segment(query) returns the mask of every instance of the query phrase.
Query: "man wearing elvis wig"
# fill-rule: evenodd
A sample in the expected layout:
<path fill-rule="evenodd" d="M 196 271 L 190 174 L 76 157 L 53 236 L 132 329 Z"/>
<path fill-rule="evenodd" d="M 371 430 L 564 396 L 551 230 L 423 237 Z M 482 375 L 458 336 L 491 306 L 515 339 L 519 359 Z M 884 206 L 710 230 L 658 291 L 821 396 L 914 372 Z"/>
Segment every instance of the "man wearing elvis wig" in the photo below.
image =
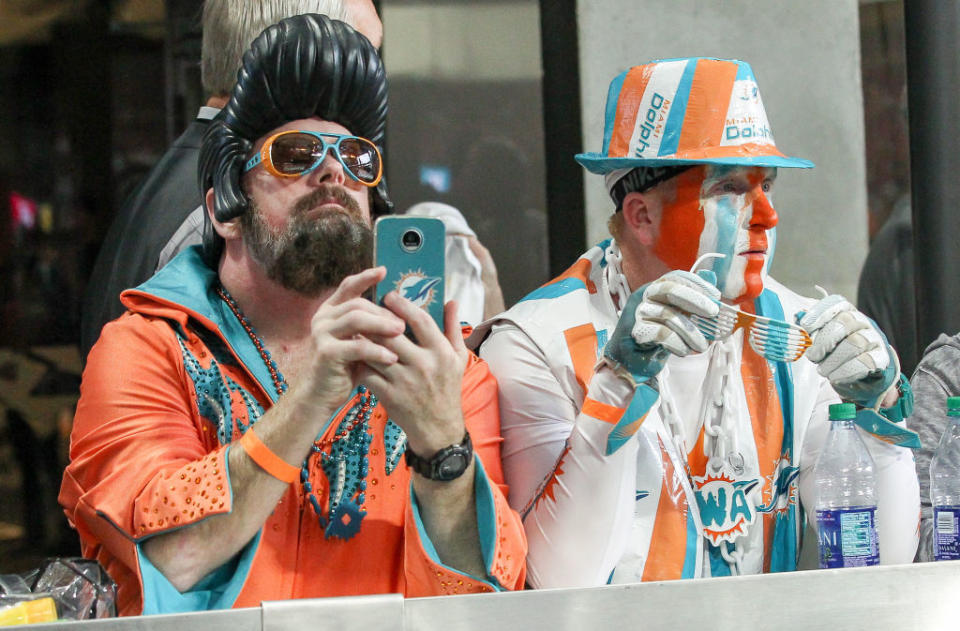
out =
<path fill-rule="evenodd" d="M 122 294 L 127 313 L 106 326 L 88 359 L 60 501 L 80 535 L 85 556 L 99 560 L 119 586 L 118 607 L 122 615 L 257 606 L 262 600 L 397 592 L 412 596 L 514 589 L 524 585 L 525 542 L 518 516 L 509 509 L 502 484 L 496 385 L 484 363 L 467 351 L 449 303 L 444 334 L 421 309 L 392 292 L 381 307 L 362 297 L 385 273 L 371 266 L 371 218 L 391 209 L 384 192 L 380 151 L 387 109 L 385 72 L 374 46 L 347 25 L 320 15 L 300 15 L 268 28 L 251 45 L 228 103 L 205 134 L 198 170 L 208 212 L 203 245 L 189 248 L 147 282 Z M 409 325 L 419 343 L 403 335 Z"/>

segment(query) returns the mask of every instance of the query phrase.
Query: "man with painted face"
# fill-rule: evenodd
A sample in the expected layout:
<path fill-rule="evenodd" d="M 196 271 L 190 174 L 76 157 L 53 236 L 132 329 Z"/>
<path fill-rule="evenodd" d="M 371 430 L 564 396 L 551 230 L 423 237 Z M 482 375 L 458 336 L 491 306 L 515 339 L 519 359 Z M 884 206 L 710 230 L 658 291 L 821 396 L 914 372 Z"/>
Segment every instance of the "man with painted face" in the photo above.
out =
<path fill-rule="evenodd" d="M 880 556 L 883 563 L 911 562 L 917 542 L 918 491 L 910 450 L 891 443 L 914 444 L 915 437 L 897 422 L 899 376 L 896 356 L 874 325 L 838 295 L 817 300 L 800 297 L 767 275 L 778 217 L 770 199 L 779 167 L 811 168 L 813 164 L 777 151 L 750 66 L 738 61 L 695 58 L 653 62 L 630 69 L 614 79 L 609 90 L 602 152 L 577 155 L 577 160 L 591 172 L 603 175 L 616 208 L 608 224 L 613 237 L 587 251 L 570 269 L 476 331 L 470 342 L 478 343 L 500 386 L 504 468 L 513 506 L 522 512 L 529 545 L 528 580 L 535 587 L 560 587 L 795 570 L 805 521 L 813 516 L 815 498 L 812 471 L 827 432 L 828 405 L 845 399 L 859 404 L 858 423 L 875 461 L 878 479 Z M 746 330 L 717 331 L 715 318 L 734 309 L 772 319 L 803 340 L 797 322 L 812 336 L 812 345 L 798 361 L 780 336 L 752 340 Z"/>
<path fill-rule="evenodd" d="M 520 518 L 509 509 L 501 483 L 496 385 L 484 363 L 465 349 L 452 302 L 446 305 L 444 334 L 425 312 L 391 291 L 380 307 L 362 296 L 386 274 L 382 267 L 371 268 L 371 217 L 390 210 L 379 184 L 382 173 L 380 150 L 386 119 L 386 80 L 381 60 L 370 42 L 344 23 L 317 15 L 300 15 L 270 27 L 252 43 L 229 101 L 203 138 L 198 174 L 208 212 L 203 245 L 188 248 L 149 281 L 122 295 L 129 312 L 107 325 L 91 352 L 85 373 L 59 502 L 80 534 L 84 554 L 99 561 L 118 584 L 118 608 L 122 614 L 173 612 L 259 605 L 261 600 L 396 592 L 411 596 L 513 589 L 523 586 L 525 546 Z M 402 334 L 409 325 L 418 343 Z"/>

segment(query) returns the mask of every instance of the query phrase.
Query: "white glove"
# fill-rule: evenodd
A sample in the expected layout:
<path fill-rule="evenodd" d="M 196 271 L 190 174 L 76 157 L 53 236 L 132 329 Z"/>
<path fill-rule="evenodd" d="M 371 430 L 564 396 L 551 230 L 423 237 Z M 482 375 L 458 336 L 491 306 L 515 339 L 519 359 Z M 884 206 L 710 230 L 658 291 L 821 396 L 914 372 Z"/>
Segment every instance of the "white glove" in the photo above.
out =
<path fill-rule="evenodd" d="M 604 350 L 604 361 L 609 364 L 622 376 L 635 385 L 644 382 L 661 371 L 670 354 L 685 356 L 693 352 L 704 352 L 708 346 L 707 340 L 690 319 L 690 313 L 712 318 L 718 314 L 720 291 L 706 278 L 684 271 L 672 271 L 645 287 L 633 292 L 624 307 L 616 327 Z M 716 278 L 710 272 L 701 272 L 704 276 Z"/>
<path fill-rule="evenodd" d="M 721 293 L 717 287 L 698 275 L 684 271 L 671 271 L 647 286 L 643 294 L 643 299 L 637 307 L 631 335 L 637 344 L 643 346 L 654 344 L 661 346 L 675 355 L 684 356 L 705 351 L 709 344 L 704 335 L 689 318 L 690 313 L 714 318 L 718 313 Z"/>
<path fill-rule="evenodd" d="M 876 402 L 899 377 L 899 364 L 895 353 L 876 324 L 840 295 L 830 295 L 817 302 L 808 312 L 799 314 L 799 324 L 811 334 L 813 343 L 806 353 L 807 358 L 818 364 L 818 373 L 827 378 L 843 399 L 858 403 L 865 407 L 874 407 Z"/>

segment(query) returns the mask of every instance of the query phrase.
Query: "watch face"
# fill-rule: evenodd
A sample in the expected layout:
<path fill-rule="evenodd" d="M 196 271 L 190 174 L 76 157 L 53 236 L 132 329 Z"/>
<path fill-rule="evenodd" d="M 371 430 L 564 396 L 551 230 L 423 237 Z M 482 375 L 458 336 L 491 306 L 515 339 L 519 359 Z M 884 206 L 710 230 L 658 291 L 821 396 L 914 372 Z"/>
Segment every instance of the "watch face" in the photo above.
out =
<path fill-rule="evenodd" d="M 456 451 L 446 456 L 437 466 L 436 471 L 436 479 L 441 480 L 451 480 L 456 478 L 462 474 L 469 464 L 466 453 L 460 451 Z"/>

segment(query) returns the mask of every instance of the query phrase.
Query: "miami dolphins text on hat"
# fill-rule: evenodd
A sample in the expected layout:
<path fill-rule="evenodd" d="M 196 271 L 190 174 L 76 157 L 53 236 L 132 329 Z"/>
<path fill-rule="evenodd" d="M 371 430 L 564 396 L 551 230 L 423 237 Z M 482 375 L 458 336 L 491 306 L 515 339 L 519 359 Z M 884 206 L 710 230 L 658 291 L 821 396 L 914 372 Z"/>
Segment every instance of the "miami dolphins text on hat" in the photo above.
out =
<path fill-rule="evenodd" d="M 745 61 L 707 58 L 681 58 L 655 61 L 628 69 L 615 77 L 608 88 L 601 151 L 576 154 L 575 159 L 590 172 L 603 175 L 614 174 L 623 169 L 686 164 L 716 164 L 754 166 L 810 168 L 814 164 L 806 159 L 787 157 L 777 149 L 752 69 Z"/>
<path fill-rule="evenodd" d="M 637 147 L 635 149 L 635 157 L 642 157 L 643 152 L 651 145 L 646 141 L 652 137 L 650 136 L 658 137 L 662 135 L 664 122 L 666 121 L 666 115 L 669 111 L 672 102 L 660 94 L 655 92 L 651 98 L 650 105 L 639 128 L 639 135 Z"/>
<path fill-rule="evenodd" d="M 751 77 L 736 80 L 733 89 L 727 114 L 725 118 L 722 143 L 732 145 L 750 143 L 754 143 L 774 145 L 775 141 L 765 112 L 756 82 Z"/>
<path fill-rule="evenodd" d="M 732 122 L 728 120 L 725 129 L 725 136 L 726 140 L 733 140 L 739 138 L 749 138 L 767 140 L 773 143 L 773 137 L 772 132 L 768 125 L 756 125 L 752 123 L 742 123 Z"/>

